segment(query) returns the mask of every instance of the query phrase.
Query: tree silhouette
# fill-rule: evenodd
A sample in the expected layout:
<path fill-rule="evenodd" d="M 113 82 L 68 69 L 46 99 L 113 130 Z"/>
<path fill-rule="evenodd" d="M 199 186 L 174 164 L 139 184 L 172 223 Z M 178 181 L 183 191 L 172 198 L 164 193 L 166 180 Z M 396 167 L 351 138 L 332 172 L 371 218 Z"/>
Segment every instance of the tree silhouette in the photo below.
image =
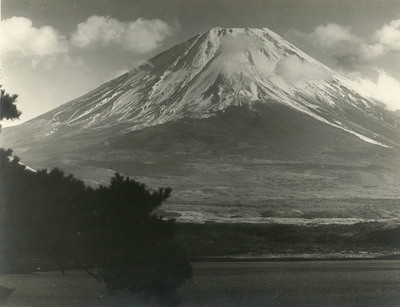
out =
<path fill-rule="evenodd" d="M 0 209 L 2 213 L 0 217 L 2 238 L 3 272 L 10 270 L 9 264 L 21 255 L 45 255 L 57 263 L 63 271 L 67 264 L 73 263 L 75 267 L 85 270 L 99 281 L 105 282 L 110 293 L 125 291 L 145 297 L 155 297 L 160 303 L 170 305 L 177 303 L 179 299 L 176 289 L 192 276 L 191 268 L 184 250 L 175 241 L 176 224 L 172 221 L 165 221 L 154 212 L 169 196 L 172 190 L 161 188 L 157 191 L 151 191 L 143 184 L 117 174 L 112 178 L 109 186 L 104 186 L 94 189 L 85 186 L 82 181 L 76 179 L 71 175 L 67 176 L 57 168 L 50 171 L 43 170 L 36 172 L 26 170 L 17 157 L 12 157 L 12 151 L 0 149 L 1 175 L 1 192 Z"/>
<path fill-rule="evenodd" d="M 5 90 L 1 90 L 0 93 L 0 120 L 7 119 L 18 119 L 21 114 L 21 113 L 17 108 L 15 104 L 16 101 L 18 97 L 16 94 L 10 95 L 7 93 L 5 93 Z"/>
<path fill-rule="evenodd" d="M 90 239 L 83 244 L 91 249 L 90 256 L 96 266 L 100 268 L 97 276 L 106 282 L 110 292 L 126 289 L 133 293 L 153 296 L 165 303 L 171 303 L 176 301 L 175 290 L 191 276 L 191 269 L 186 257 L 186 253 L 174 240 L 176 229 L 174 221 L 165 221 L 153 212 L 169 197 L 171 190 L 161 188 L 157 191 L 150 191 L 142 184 L 117 174 L 112 178 L 110 186 L 103 186 L 96 190 L 93 209 L 95 214 L 89 215 L 89 220 L 82 225 L 97 225 L 89 230 L 96 233 L 101 238 L 94 247 Z M 94 233 L 88 237 L 93 237 Z"/>

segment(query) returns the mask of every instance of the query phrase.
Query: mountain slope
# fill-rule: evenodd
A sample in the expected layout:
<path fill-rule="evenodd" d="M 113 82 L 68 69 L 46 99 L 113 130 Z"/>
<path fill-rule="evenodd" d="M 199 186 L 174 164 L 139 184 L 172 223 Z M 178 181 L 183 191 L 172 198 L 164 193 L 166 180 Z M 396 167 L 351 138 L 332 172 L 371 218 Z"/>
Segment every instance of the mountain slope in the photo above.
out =
<path fill-rule="evenodd" d="M 268 29 L 238 29 L 214 28 L 160 54 L 132 71 L 117 78 L 82 96 L 20 126 L 4 129 L 2 143 L 13 148 L 25 162 L 34 167 L 60 166 L 91 182 L 102 182 L 115 170 L 144 181 L 153 186 L 170 185 L 175 191 L 170 207 L 187 217 L 183 212 L 192 212 L 190 216 L 217 214 L 221 218 L 226 216 L 226 209 L 240 211 L 237 215 L 249 217 L 259 216 L 271 203 L 271 199 L 290 199 L 294 202 L 306 199 L 337 199 L 345 208 L 355 206 L 353 201 L 343 204 L 343 199 L 369 199 L 396 199 L 400 197 L 399 162 L 400 120 L 397 115 L 385 109 L 383 104 L 351 88 L 348 80 L 310 57 Z M 273 209 L 273 215 L 294 216 L 297 209 L 290 205 L 282 209 Z M 385 216 L 379 208 L 370 208 L 368 212 L 357 210 L 362 217 Z M 392 212 L 397 219 L 397 209 L 381 209 Z M 320 209 L 324 212 L 332 212 L 332 208 Z M 343 215 L 351 217 L 350 211 Z"/>
<path fill-rule="evenodd" d="M 41 129 L 40 134 L 45 136 L 70 127 L 76 130 L 108 127 L 121 123 L 129 123 L 127 132 L 183 118 L 205 118 L 232 105 L 251 105 L 255 102 L 275 101 L 287 105 L 335 127 L 352 133 L 369 142 L 390 145 L 393 141 L 392 137 L 397 134 L 398 122 L 384 109 L 383 105 L 373 99 L 364 97 L 347 85 L 348 81 L 338 74 L 314 60 L 271 31 L 264 29 L 234 29 L 214 28 L 153 58 L 149 62 L 130 72 L 103 85 L 97 89 L 38 118 L 30 126 L 40 125 Z M 379 127 L 370 125 L 371 121 Z M 381 127 L 383 122 L 389 126 Z"/>

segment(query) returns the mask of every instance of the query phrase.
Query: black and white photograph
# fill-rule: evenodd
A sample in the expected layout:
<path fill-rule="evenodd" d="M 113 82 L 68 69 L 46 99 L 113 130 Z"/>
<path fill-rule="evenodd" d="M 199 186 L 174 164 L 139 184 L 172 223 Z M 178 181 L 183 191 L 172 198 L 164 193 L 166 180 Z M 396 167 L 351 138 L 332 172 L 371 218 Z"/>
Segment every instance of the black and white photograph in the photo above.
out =
<path fill-rule="evenodd" d="M 80 306 L 400 306 L 400 0 L 1 0 L 0 55 L 0 306 Z"/>

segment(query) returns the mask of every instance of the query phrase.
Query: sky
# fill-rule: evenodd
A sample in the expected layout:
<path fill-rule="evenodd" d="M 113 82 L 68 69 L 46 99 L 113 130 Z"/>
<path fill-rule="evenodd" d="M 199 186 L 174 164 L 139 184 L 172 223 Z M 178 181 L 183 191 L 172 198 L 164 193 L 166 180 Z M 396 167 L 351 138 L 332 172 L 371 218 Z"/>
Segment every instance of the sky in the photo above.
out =
<path fill-rule="evenodd" d="M 84 94 L 102 84 L 134 68 L 159 53 L 201 32 L 216 26 L 231 27 L 266 27 L 280 35 L 310 55 L 331 68 L 339 71 L 351 80 L 355 88 L 366 89 L 372 95 L 386 103 L 390 110 L 400 109 L 400 1 L 394 0 L 199 0 L 1 0 L 1 76 L 0 83 L 6 92 L 19 95 L 17 104 L 22 113 L 19 121 L 1 123 L 4 126 L 18 124 L 35 117 Z"/>

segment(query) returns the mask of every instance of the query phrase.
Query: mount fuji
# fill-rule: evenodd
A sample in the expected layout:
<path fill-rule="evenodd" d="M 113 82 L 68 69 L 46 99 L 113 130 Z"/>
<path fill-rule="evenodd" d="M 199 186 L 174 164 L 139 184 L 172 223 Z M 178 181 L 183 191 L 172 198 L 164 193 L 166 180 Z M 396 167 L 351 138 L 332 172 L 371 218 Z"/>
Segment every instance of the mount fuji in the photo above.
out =
<path fill-rule="evenodd" d="M 89 93 L 23 124 L 3 129 L 2 146 L 13 148 L 25 163 L 35 168 L 60 167 L 91 184 L 105 183 L 115 170 L 153 186 L 172 186 L 174 195 L 166 206 L 166 213 L 184 221 L 225 221 L 234 222 L 265 221 L 317 223 L 334 222 L 356 222 L 362 220 L 387 220 L 400 221 L 400 118 L 380 101 L 353 88 L 351 82 L 339 73 L 323 65 L 268 29 L 218 27 L 202 33 L 158 55 L 135 69 L 104 84 Z"/>

